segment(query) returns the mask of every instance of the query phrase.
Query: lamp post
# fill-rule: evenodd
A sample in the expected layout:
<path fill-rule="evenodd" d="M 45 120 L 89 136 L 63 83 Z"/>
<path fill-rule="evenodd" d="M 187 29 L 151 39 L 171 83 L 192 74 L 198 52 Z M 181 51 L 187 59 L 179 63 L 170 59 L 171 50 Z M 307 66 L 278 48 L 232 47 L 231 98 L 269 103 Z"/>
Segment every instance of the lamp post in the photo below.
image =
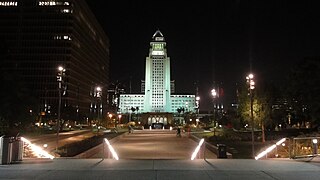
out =
<path fill-rule="evenodd" d="M 65 72 L 65 71 L 64 67 L 60 66 L 58 68 L 57 78 L 58 86 L 58 115 L 56 125 L 57 132 L 56 139 L 56 152 L 58 152 L 59 138 L 60 125 L 61 113 L 61 105 L 62 97 L 61 93 L 63 80 L 62 77 L 64 76 Z"/>
<path fill-rule="evenodd" d="M 100 122 L 100 115 L 101 107 L 102 101 L 101 103 L 102 92 L 102 88 L 99 86 L 97 86 L 96 89 L 96 97 L 98 98 L 97 101 L 98 101 L 97 104 L 98 109 L 97 107 L 97 114 L 98 112 L 97 116 L 99 126 L 101 123 L 100 124 L 101 120 Z"/>
<path fill-rule="evenodd" d="M 312 138 L 313 148 L 313 155 L 316 156 L 318 155 L 318 139 L 314 138 L 313 140 Z"/>
<path fill-rule="evenodd" d="M 250 109 L 251 125 L 253 127 L 251 127 L 252 149 L 252 155 L 253 159 L 255 157 L 254 152 L 255 151 L 254 148 L 254 124 L 253 107 L 253 90 L 255 87 L 255 82 L 253 80 L 254 77 L 252 73 L 250 73 L 246 78 L 247 82 L 249 86 L 250 103 Z"/>
<path fill-rule="evenodd" d="M 216 136 L 216 132 L 215 134 L 216 128 L 216 102 L 215 102 L 217 95 L 217 93 L 215 89 L 213 89 L 211 90 L 211 94 L 213 97 L 213 109 L 214 107 L 213 111 L 214 119 L 213 118 L 214 123 L 214 127 L 213 125 L 214 131 L 214 136 Z"/>
<path fill-rule="evenodd" d="M 197 113 L 199 116 L 199 110 L 200 102 L 200 98 L 198 95 L 196 98 L 196 107 Z"/>
<path fill-rule="evenodd" d="M 111 112 L 108 116 L 110 120 L 111 125 L 112 123 L 112 116 Z M 107 124 L 107 126 L 108 126 L 108 125 Z"/>
<path fill-rule="evenodd" d="M 121 124 L 121 119 L 122 115 L 120 113 L 118 116 L 118 123 Z"/>

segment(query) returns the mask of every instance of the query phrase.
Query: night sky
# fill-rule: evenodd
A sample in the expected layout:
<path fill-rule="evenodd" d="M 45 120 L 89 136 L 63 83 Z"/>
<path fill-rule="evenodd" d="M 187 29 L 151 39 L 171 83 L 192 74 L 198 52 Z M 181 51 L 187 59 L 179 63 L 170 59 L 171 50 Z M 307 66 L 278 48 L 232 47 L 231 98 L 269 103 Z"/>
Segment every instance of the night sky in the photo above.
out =
<path fill-rule="evenodd" d="M 129 84 L 130 78 L 132 83 L 132 92 L 140 92 L 140 81 L 144 80 L 145 64 L 145 59 L 148 54 L 150 41 L 153 34 L 158 29 L 162 32 L 167 43 L 168 55 L 171 59 L 171 79 L 176 81 L 176 93 L 195 93 L 197 83 L 201 99 L 200 108 L 204 110 L 210 109 L 210 91 L 213 87 L 215 82 L 224 88 L 226 102 L 231 102 L 235 97 L 236 84 L 244 83 L 246 75 L 250 72 L 250 63 L 252 67 L 252 71 L 256 76 L 256 85 L 263 81 L 270 81 L 281 83 L 293 65 L 306 57 L 320 56 L 320 20 L 319 3 L 315 1 L 283 1 L 279 0 L 259 1 L 228 0 L 204 1 L 176 1 L 119 1 L 87 0 L 90 7 L 109 38 L 111 46 L 111 81 L 117 80 L 127 85 L 127 92 L 129 92 Z"/>

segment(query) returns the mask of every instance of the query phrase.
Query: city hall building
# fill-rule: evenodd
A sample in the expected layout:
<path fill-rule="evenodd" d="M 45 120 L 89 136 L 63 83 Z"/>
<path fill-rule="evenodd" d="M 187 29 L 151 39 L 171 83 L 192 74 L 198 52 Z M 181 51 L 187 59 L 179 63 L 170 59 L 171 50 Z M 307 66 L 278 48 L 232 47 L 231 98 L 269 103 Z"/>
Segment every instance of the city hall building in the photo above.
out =
<path fill-rule="evenodd" d="M 120 97 L 119 110 L 121 114 L 128 114 L 132 113 L 132 108 L 134 108 L 136 113 L 141 113 L 141 120 L 144 125 L 149 125 L 155 127 L 164 126 L 173 124 L 174 114 L 178 113 L 178 108 L 183 109 L 184 112 L 196 112 L 197 106 L 195 94 L 175 94 L 174 82 L 170 76 L 170 57 L 168 57 L 165 39 L 162 33 L 158 29 L 152 37 L 150 44 L 149 54 L 146 58 L 145 73 L 145 80 L 142 80 L 141 87 L 141 94 L 121 94 Z"/>

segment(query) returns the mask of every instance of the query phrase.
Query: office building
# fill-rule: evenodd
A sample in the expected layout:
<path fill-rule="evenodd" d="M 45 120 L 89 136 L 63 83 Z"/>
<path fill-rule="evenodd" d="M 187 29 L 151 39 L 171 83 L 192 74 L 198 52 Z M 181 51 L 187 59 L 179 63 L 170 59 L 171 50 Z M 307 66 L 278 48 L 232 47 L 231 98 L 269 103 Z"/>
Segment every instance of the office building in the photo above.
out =
<path fill-rule="evenodd" d="M 82 121 L 95 118 L 100 115 L 102 117 L 104 106 L 104 99 L 109 81 L 109 40 L 84 0 L 0 0 L 0 39 L 4 46 L 5 50 L 1 64 L 1 70 L 10 73 L 18 73 L 24 83 L 33 91 L 33 95 L 39 99 L 39 111 L 41 115 L 49 119 L 55 119 L 57 114 L 58 102 L 58 94 L 57 71 L 58 66 L 62 66 L 65 70 L 62 79 L 63 83 L 62 106 L 61 110 L 62 114 L 62 118 Z M 97 91 L 98 85 L 102 90 Z"/>

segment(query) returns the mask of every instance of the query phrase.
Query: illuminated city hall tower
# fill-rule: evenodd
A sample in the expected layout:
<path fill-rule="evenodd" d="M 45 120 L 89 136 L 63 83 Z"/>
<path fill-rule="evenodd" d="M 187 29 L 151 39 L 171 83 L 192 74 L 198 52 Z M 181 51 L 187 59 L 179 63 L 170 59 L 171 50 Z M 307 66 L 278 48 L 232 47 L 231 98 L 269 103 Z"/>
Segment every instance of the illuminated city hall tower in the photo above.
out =
<path fill-rule="evenodd" d="M 171 101 L 170 97 L 171 93 L 170 67 L 170 59 L 167 55 L 166 44 L 165 40 L 161 32 L 158 29 L 153 36 L 150 45 L 149 55 L 146 59 L 145 84 L 144 112 L 171 112 Z"/>
<path fill-rule="evenodd" d="M 129 114 L 130 120 L 137 121 L 131 118 L 131 113 L 139 113 L 138 123 L 151 126 L 155 128 L 173 124 L 175 120 L 174 114 L 176 114 L 178 109 L 182 109 L 186 112 L 190 112 L 194 113 L 197 108 L 195 94 L 175 94 L 175 86 L 173 81 L 170 76 L 170 59 L 167 55 L 166 43 L 163 35 L 158 29 L 154 34 L 150 43 L 149 54 L 146 58 L 145 76 L 145 80 L 142 80 L 141 87 L 141 93 L 135 94 L 120 94 L 119 109 L 118 113 L 123 114 Z M 133 109 L 139 110 L 139 112 L 131 110 Z"/>

